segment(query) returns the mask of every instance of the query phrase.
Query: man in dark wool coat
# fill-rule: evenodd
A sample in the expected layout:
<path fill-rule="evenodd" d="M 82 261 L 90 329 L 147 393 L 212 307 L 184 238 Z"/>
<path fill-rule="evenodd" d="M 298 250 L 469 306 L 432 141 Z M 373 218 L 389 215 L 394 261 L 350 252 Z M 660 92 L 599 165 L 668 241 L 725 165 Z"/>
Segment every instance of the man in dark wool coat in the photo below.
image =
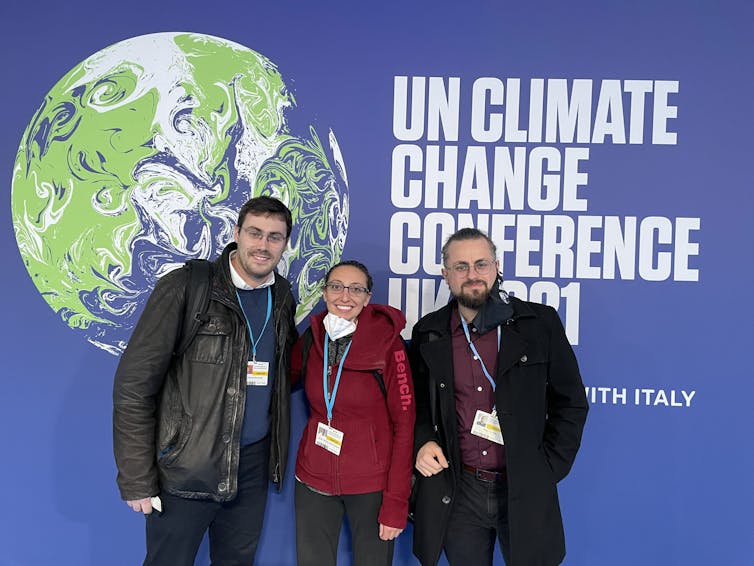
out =
<path fill-rule="evenodd" d="M 564 535 L 556 484 L 568 474 L 579 448 L 588 406 L 577 362 L 555 309 L 510 297 L 499 289 L 499 264 L 494 243 L 481 231 L 465 227 L 451 236 L 442 248 L 443 274 L 453 297 L 448 305 L 424 317 L 414 326 L 410 352 L 417 407 L 415 441 L 417 478 L 414 513 L 414 552 L 424 566 L 437 564 L 443 548 L 451 566 L 491 566 L 496 539 L 499 543 L 508 566 L 548 566 L 560 564 L 565 556 Z"/>

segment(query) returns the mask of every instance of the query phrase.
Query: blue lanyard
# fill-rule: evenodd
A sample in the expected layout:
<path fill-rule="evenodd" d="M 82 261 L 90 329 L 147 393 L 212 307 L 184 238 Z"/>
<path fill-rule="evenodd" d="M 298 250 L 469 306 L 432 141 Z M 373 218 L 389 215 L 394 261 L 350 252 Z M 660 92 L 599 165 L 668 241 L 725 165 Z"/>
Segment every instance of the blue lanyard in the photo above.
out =
<path fill-rule="evenodd" d="M 459 314 L 461 320 L 463 329 L 469 346 L 476 359 L 479 361 L 483 372 L 492 387 L 493 392 L 495 391 L 496 385 L 494 380 L 487 369 L 483 360 L 479 354 L 475 346 L 471 341 L 468 326 L 463 316 Z M 501 335 L 501 326 L 497 325 L 497 349 L 499 354 L 500 349 Z M 493 410 L 494 412 L 494 405 Z"/>
<path fill-rule="evenodd" d="M 259 336 L 255 341 L 253 332 L 247 315 L 243 307 L 243 305 L 237 288 L 236 290 L 236 294 L 247 324 L 250 335 L 252 347 L 252 361 L 256 363 L 256 352 L 257 346 L 266 328 L 271 316 L 272 306 L 271 288 L 269 285 L 267 288 L 268 293 L 267 295 L 268 299 L 266 316 L 264 324 L 260 332 Z"/>
<path fill-rule="evenodd" d="M 323 386 L 325 405 L 327 410 L 328 426 L 329 426 L 332 419 L 332 412 L 342 372 L 344 361 L 351 347 L 352 341 L 349 342 L 341 358 L 337 372 L 335 382 L 331 393 L 328 392 L 328 374 L 327 370 L 328 366 L 328 349 L 329 335 L 325 333 L 324 355 L 323 372 Z"/>

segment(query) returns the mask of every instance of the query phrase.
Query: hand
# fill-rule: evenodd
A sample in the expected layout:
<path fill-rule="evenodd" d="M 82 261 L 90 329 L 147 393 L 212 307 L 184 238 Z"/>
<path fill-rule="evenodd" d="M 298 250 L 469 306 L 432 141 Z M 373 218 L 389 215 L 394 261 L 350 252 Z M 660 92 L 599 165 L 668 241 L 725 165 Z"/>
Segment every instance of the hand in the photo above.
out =
<path fill-rule="evenodd" d="M 386 541 L 395 539 L 404 530 L 402 529 L 395 528 L 380 524 L 379 527 L 379 535 L 380 539 Z"/>
<path fill-rule="evenodd" d="M 434 441 L 429 441 L 421 447 L 417 454 L 415 467 L 423 476 L 428 477 L 436 474 L 440 472 L 444 469 L 448 468 L 448 462 L 444 455 L 441 447 Z"/>
<path fill-rule="evenodd" d="M 152 507 L 151 502 L 149 497 L 137 500 L 132 500 L 126 501 L 127 505 L 135 512 L 141 512 L 146 515 L 152 513 Z"/>

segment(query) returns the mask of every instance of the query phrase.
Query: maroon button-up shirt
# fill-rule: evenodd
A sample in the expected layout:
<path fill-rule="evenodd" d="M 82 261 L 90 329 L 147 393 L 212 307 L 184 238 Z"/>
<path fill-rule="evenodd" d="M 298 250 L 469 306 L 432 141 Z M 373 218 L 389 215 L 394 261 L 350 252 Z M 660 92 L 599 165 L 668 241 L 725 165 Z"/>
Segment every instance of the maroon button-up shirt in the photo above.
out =
<path fill-rule="evenodd" d="M 474 418 L 478 409 L 490 413 L 495 402 L 494 390 L 486 377 L 478 360 L 474 360 L 474 355 L 470 348 L 463 329 L 459 312 L 456 308 L 451 316 L 450 328 L 452 339 L 454 382 L 460 453 L 463 464 L 490 471 L 499 471 L 505 467 L 505 455 L 504 446 L 471 434 Z M 498 352 L 497 329 L 491 330 L 480 336 L 473 326 L 469 324 L 469 335 L 491 376 L 495 379 Z"/>

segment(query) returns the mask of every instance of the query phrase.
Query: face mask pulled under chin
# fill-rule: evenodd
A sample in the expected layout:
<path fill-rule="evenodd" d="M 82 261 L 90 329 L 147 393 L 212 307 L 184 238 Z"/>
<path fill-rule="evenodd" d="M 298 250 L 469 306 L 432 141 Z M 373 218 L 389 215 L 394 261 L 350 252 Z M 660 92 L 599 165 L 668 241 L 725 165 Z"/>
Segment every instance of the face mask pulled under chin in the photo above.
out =
<path fill-rule="evenodd" d="M 329 312 L 323 319 L 323 324 L 327 333 L 331 340 L 335 340 L 353 333 L 356 329 L 356 323 L 337 316 Z"/>

